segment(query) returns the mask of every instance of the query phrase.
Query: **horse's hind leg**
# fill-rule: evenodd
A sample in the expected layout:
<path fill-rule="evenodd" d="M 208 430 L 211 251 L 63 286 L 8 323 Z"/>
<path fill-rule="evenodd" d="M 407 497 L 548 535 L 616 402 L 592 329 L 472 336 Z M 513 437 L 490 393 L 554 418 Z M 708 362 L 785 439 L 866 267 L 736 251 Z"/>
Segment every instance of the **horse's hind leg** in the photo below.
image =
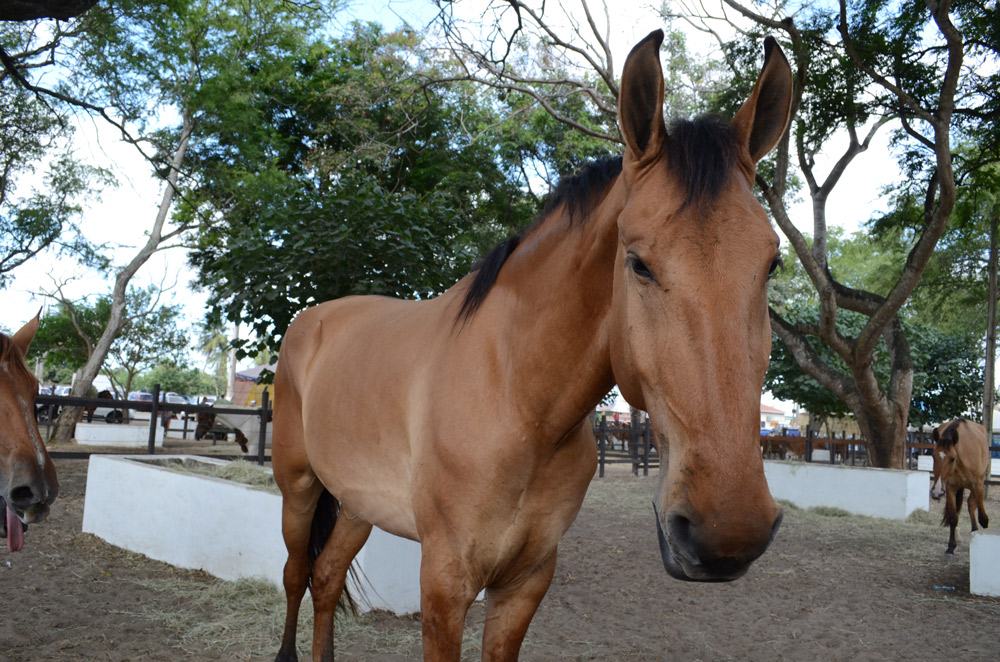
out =
<path fill-rule="evenodd" d="M 286 617 L 281 647 L 275 659 L 276 662 L 297 662 L 298 658 L 295 648 L 295 643 L 298 618 L 301 602 L 308 586 L 312 569 L 308 553 L 313 517 L 317 502 L 322 491 L 322 485 L 313 477 L 313 483 L 303 491 L 283 491 L 282 522 L 282 532 L 288 555 L 284 570 L 283 580 L 286 596 Z"/>
<path fill-rule="evenodd" d="M 973 512 L 973 504 L 975 504 L 978 515 L 978 520 L 979 524 L 983 529 L 988 528 L 989 520 L 984 508 L 985 495 L 983 483 L 978 483 L 971 491 L 969 499 L 969 512 L 973 531 L 977 530 L 976 523 L 976 518 Z"/>
<path fill-rule="evenodd" d="M 483 637 L 483 660 L 492 662 L 517 661 L 522 643 L 532 619 L 551 582 L 556 566 L 556 554 L 554 550 L 552 554 L 527 575 L 520 577 L 512 584 L 502 587 L 491 587 L 487 589 L 487 606 L 486 619 Z"/>
<path fill-rule="evenodd" d="M 313 646 L 313 662 L 331 662 L 334 658 L 333 623 L 335 610 L 345 589 L 346 577 L 352 562 L 367 540 L 373 526 L 342 507 L 339 513 L 335 514 L 336 522 L 331 535 L 314 564 L 312 593 L 315 613 Z"/>

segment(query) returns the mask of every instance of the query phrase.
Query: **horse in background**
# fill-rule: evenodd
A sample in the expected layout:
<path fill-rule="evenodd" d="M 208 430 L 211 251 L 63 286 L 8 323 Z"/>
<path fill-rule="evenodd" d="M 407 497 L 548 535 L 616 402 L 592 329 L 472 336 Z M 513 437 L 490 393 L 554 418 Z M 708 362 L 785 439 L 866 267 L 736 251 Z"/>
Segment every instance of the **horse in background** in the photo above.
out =
<path fill-rule="evenodd" d="M 28 524 L 44 521 L 51 503 L 57 498 L 59 487 L 55 469 L 42 440 L 37 426 L 34 403 L 39 384 L 24 360 L 38 327 L 40 317 L 36 316 L 12 336 L 0 333 L 0 370 L 4 374 L 0 384 L 0 507 L 4 512 L 2 531 L 11 552 L 21 551 L 24 543 L 24 533 Z"/>
<path fill-rule="evenodd" d="M 946 495 L 946 501 L 942 524 L 950 526 L 950 537 L 946 553 L 953 554 L 956 547 L 956 529 L 964 492 L 969 489 L 968 508 L 972 531 L 977 531 L 977 510 L 979 526 L 988 527 L 989 519 L 984 509 L 984 487 L 990 466 L 989 449 L 985 428 L 981 425 L 964 419 L 957 419 L 945 423 L 934 429 L 931 436 L 935 444 L 931 495 L 936 501 Z"/>
<path fill-rule="evenodd" d="M 428 662 L 460 661 L 465 614 L 483 587 L 487 594 L 482 660 L 516 660 L 530 622 L 554 575 L 558 542 L 576 517 L 598 465 L 589 414 L 616 382 L 628 403 L 647 411 L 660 458 L 669 458 L 652 505 L 661 558 L 669 576 L 690 581 L 729 581 L 742 576 L 771 543 L 783 514 L 767 488 L 758 440 L 759 402 L 771 346 L 766 283 L 780 261 L 779 239 L 753 191 L 756 164 L 782 138 L 790 121 L 793 81 L 788 63 L 774 39 L 765 39 L 764 65 L 754 88 L 731 122 L 713 116 L 678 122 L 668 129 L 663 119 L 664 79 L 658 56 L 664 33 L 656 30 L 632 49 L 623 70 L 618 114 L 626 147 L 623 157 L 598 160 L 557 186 L 534 224 L 494 249 L 473 272 L 436 298 L 412 302 L 384 297 L 351 297 L 317 305 L 299 313 L 283 337 L 276 373 L 272 463 L 283 500 L 282 531 L 289 556 L 283 572 L 288 611 L 278 661 L 296 660 L 295 637 L 300 601 L 311 586 L 314 610 L 313 660 L 334 659 L 333 613 L 344 591 L 346 574 L 374 526 L 421 543 L 420 587 L 424 659 Z"/>

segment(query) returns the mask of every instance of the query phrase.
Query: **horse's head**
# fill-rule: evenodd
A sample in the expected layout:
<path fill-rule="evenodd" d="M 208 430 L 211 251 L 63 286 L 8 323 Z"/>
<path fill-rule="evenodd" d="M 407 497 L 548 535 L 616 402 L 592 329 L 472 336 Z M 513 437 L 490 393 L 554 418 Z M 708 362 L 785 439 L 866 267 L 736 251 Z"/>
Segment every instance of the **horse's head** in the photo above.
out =
<path fill-rule="evenodd" d="M 621 84 L 620 121 L 627 147 L 622 164 L 627 200 L 618 221 L 620 239 L 616 261 L 610 340 L 615 378 L 627 401 L 648 411 L 662 456 L 668 460 L 654 504 L 664 566 L 678 579 L 712 581 L 736 579 L 767 548 L 780 523 L 781 509 L 772 499 L 764 476 L 759 440 L 759 401 L 771 346 L 766 284 L 779 259 L 778 237 L 752 191 L 757 162 L 778 142 L 790 120 L 792 75 L 785 57 L 772 39 L 765 41 L 765 64 L 753 91 L 730 124 L 709 118 L 678 124 L 668 132 L 662 117 L 664 87 L 658 52 L 663 33 L 655 31 L 635 47 L 626 61 Z"/>
<path fill-rule="evenodd" d="M 34 399 L 37 393 L 38 383 L 25 364 L 24 358 L 38 327 L 37 316 L 11 337 L 0 335 L 0 370 L 4 374 L 0 391 L 0 509 L 5 510 L 4 530 L 8 538 L 8 546 L 13 551 L 19 550 L 23 540 L 23 524 L 43 521 L 58 493 L 58 483 L 55 470 L 41 439 L 35 418 Z"/>
<path fill-rule="evenodd" d="M 958 422 L 952 421 L 935 428 L 932 432 L 931 437 L 935 444 L 933 455 L 933 470 L 931 496 L 938 501 L 946 492 L 945 487 L 957 460 Z"/>

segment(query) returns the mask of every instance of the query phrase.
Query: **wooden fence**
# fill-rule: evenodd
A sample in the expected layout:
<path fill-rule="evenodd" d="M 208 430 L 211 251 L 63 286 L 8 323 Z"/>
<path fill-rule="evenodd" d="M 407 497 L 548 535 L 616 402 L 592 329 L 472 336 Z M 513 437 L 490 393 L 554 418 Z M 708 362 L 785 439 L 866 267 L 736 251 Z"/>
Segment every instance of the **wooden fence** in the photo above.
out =
<path fill-rule="evenodd" d="M 818 462 L 856 466 L 868 466 L 867 446 L 865 439 L 849 435 L 821 437 L 810 434 L 806 436 L 760 436 L 762 456 L 766 459 L 794 459 L 807 462 Z M 633 475 L 648 474 L 650 468 L 658 468 L 660 459 L 652 439 L 649 422 L 622 425 L 607 421 L 606 417 L 602 417 L 593 428 L 599 456 L 599 476 L 604 478 L 606 465 L 617 464 L 631 464 Z M 933 443 L 925 441 L 926 437 L 918 432 L 907 436 L 905 461 L 907 469 L 917 469 L 918 456 L 930 454 L 934 447 Z M 1000 453 L 1000 446 L 992 445 L 990 451 L 995 458 Z"/>
<path fill-rule="evenodd" d="M 622 425 L 610 422 L 603 416 L 593 429 L 598 449 L 599 461 L 599 476 L 604 477 L 606 464 L 631 464 L 633 475 L 639 475 L 640 468 L 644 476 L 649 475 L 649 468 L 659 468 L 659 457 L 652 439 L 652 432 L 648 421 L 641 423 L 635 420 L 629 425 Z"/>
<path fill-rule="evenodd" d="M 147 454 L 155 454 L 156 427 L 159 423 L 160 415 L 165 413 L 188 414 L 208 413 L 215 414 L 229 414 L 245 416 L 255 416 L 259 418 L 259 428 L 258 445 L 256 461 L 261 465 L 268 459 L 265 453 L 267 424 L 271 421 L 272 411 L 269 406 L 268 391 L 264 391 L 261 407 L 253 409 L 233 407 L 166 403 L 159 401 L 160 387 L 157 383 L 153 388 L 151 401 L 116 400 L 99 398 L 84 398 L 39 394 L 35 399 L 35 405 L 39 408 L 44 407 L 45 416 L 39 416 L 39 420 L 44 419 L 47 425 L 46 439 L 50 438 L 52 422 L 56 418 L 55 412 L 64 407 L 105 408 L 149 412 L 149 434 L 147 448 Z M 183 433 L 186 438 L 188 421 L 185 415 Z"/>

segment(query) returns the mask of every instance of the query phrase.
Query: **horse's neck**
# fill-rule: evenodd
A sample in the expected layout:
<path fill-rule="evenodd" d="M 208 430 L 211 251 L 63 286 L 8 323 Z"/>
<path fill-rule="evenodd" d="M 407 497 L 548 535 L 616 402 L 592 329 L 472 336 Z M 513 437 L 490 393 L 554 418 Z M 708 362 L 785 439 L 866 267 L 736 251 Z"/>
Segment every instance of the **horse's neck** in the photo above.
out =
<path fill-rule="evenodd" d="M 496 338 L 509 362 L 518 391 L 518 410 L 560 426 L 573 426 L 589 413 L 614 383 L 605 321 L 610 311 L 613 291 L 613 273 L 618 239 L 617 218 L 623 206 L 624 194 L 618 177 L 587 219 L 580 219 L 570 228 L 565 209 L 557 209 L 523 240 L 501 272 L 496 285 L 505 291 L 505 299 L 509 308 L 499 320 Z"/>

